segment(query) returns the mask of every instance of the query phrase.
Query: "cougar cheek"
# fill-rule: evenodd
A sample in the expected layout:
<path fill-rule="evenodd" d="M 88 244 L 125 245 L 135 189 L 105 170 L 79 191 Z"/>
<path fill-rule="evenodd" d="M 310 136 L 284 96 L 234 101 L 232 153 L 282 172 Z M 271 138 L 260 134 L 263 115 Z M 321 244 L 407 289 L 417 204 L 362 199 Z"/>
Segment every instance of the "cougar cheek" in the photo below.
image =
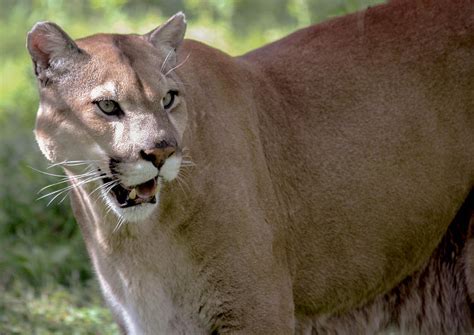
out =
<path fill-rule="evenodd" d="M 180 168 L 181 162 L 181 157 L 177 157 L 175 154 L 167 159 L 163 165 L 160 170 L 160 176 L 162 176 L 165 180 L 170 181 L 174 179 L 178 176 Z"/>

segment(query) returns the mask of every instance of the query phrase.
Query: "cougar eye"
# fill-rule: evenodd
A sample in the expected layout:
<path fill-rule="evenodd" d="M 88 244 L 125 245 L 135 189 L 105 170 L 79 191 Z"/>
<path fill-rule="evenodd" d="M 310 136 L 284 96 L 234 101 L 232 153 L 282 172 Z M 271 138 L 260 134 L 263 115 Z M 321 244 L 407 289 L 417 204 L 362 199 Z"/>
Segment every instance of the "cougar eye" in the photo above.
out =
<path fill-rule="evenodd" d="M 168 91 L 164 98 L 162 99 L 163 107 L 166 109 L 168 109 L 172 107 L 175 99 L 175 97 L 177 94 L 177 92 L 175 91 Z"/>
<path fill-rule="evenodd" d="M 118 115 L 121 111 L 120 107 L 117 102 L 116 102 L 112 100 L 102 100 L 94 102 L 102 112 L 108 115 Z"/>

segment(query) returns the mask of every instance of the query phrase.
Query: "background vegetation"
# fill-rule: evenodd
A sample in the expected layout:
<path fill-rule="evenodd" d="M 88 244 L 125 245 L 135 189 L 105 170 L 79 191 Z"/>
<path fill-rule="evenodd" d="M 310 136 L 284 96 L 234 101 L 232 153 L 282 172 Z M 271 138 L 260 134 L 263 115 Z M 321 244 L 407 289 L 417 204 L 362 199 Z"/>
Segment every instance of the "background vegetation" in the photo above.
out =
<path fill-rule="evenodd" d="M 46 207 L 48 200 L 38 200 L 37 190 L 56 181 L 54 177 L 43 175 L 33 169 L 46 170 L 47 165 L 36 146 L 32 132 L 38 101 L 35 82 L 29 57 L 25 48 L 26 33 L 36 21 L 47 20 L 56 22 L 75 38 L 98 32 L 146 33 L 177 11 L 184 10 L 188 19 L 188 37 L 197 39 L 236 55 L 281 37 L 298 28 L 324 19 L 360 9 L 381 0 L 238 0 L 234 1 L 212 0 L 105 0 L 0 0 L 0 233 L 0 334 L 116 334 L 117 330 L 108 311 L 104 307 L 77 227 L 67 201 Z M 47 170 L 58 174 L 62 171 Z"/>

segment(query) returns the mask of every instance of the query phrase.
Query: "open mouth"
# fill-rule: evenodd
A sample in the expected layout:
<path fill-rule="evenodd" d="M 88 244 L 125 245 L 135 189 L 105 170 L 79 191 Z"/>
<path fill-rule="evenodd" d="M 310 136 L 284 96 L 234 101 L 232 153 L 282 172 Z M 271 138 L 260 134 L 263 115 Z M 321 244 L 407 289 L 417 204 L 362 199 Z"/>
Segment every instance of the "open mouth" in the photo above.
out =
<path fill-rule="evenodd" d="M 141 204 L 147 203 L 156 204 L 156 196 L 158 189 L 158 176 L 141 184 L 133 186 L 126 186 L 122 184 L 118 184 L 112 188 L 110 192 L 113 196 L 117 202 L 120 208 L 125 208 L 135 206 Z M 108 177 L 104 177 L 103 180 L 104 184 L 116 180 Z"/>

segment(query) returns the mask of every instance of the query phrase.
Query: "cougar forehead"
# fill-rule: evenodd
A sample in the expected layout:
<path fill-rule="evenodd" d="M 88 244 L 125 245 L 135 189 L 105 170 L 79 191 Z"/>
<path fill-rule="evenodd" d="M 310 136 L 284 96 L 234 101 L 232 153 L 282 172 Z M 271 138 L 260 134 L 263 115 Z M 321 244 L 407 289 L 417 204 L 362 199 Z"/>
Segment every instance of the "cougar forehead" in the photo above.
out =
<path fill-rule="evenodd" d="M 120 98 L 133 102 L 152 103 L 160 100 L 162 94 L 167 88 L 168 81 L 161 69 L 167 55 L 155 48 L 139 36 L 131 35 L 112 35 L 100 34 L 77 40 L 78 46 L 91 56 L 86 68 L 81 69 L 82 74 L 90 81 L 86 83 L 81 81 L 79 84 L 88 86 L 94 98 L 100 98 L 100 94 L 110 94 L 110 97 Z"/>

